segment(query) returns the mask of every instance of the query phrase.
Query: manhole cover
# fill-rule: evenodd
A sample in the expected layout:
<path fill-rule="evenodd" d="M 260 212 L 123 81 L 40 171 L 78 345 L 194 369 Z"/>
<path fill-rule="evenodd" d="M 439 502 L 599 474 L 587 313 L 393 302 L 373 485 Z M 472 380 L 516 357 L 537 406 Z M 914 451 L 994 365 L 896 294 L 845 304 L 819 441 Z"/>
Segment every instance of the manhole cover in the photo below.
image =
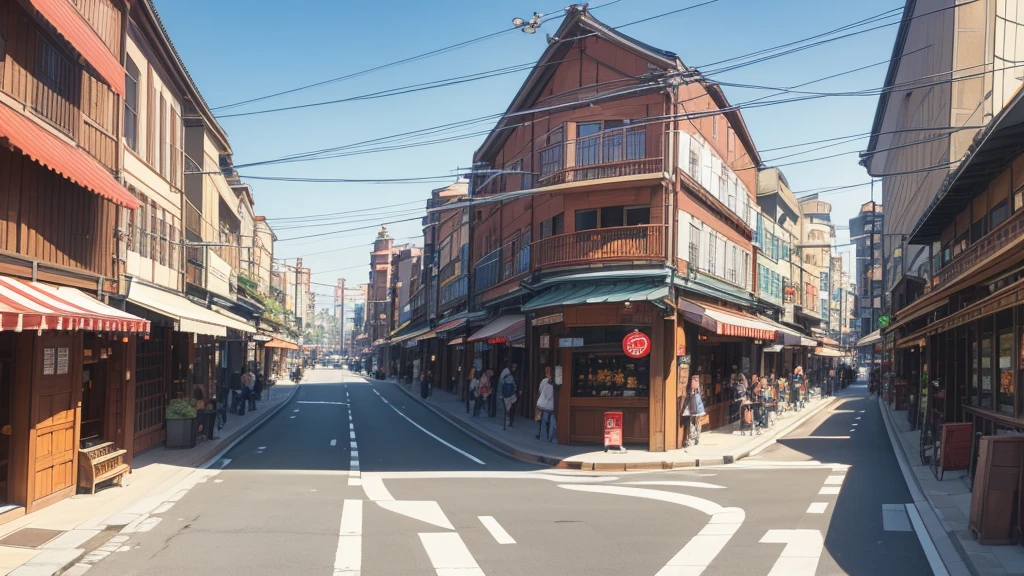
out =
<path fill-rule="evenodd" d="M 64 531 L 56 530 L 29 528 L 23 528 L 12 533 L 0 539 L 0 545 L 24 548 L 37 548 L 49 542 L 62 534 Z"/>

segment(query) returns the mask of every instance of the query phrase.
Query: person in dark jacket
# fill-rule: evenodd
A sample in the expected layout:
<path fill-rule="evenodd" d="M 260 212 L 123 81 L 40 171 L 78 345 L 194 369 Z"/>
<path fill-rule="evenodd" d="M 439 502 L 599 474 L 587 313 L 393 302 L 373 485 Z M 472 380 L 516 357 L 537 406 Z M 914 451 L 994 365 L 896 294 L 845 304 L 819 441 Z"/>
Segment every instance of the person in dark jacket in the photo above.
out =
<path fill-rule="evenodd" d="M 419 380 L 420 394 L 422 399 L 427 399 L 429 395 L 431 385 L 428 372 L 421 371 L 419 376 Z"/>

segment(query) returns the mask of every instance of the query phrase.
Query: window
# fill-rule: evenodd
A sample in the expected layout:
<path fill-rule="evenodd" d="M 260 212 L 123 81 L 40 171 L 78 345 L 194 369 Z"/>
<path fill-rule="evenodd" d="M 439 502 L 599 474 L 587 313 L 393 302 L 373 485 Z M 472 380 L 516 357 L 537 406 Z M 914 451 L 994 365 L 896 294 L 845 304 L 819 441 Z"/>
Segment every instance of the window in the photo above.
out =
<path fill-rule="evenodd" d="M 540 238 L 541 239 L 564 233 L 564 215 L 560 213 L 540 223 Z"/>
<path fill-rule="evenodd" d="M 541 165 L 540 174 L 543 177 L 562 170 L 562 145 L 557 145 L 540 152 L 540 163 Z"/>
<path fill-rule="evenodd" d="M 124 121 L 123 133 L 127 146 L 134 151 L 138 152 L 138 87 L 139 71 L 136 64 L 127 56 L 125 67 L 126 71 L 125 76 Z"/>
<path fill-rule="evenodd" d="M 700 153 L 691 149 L 689 153 L 689 172 L 690 176 L 699 182 L 700 178 Z"/>
<path fill-rule="evenodd" d="M 1004 310 L 996 315 L 998 346 L 998 363 L 999 385 L 997 397 L 997 412 L 1013 416 L 1015 412 L 1014 402 L 1015 394 L 1015 387 L 1013 370 L 1014 337 L 1013 310 Z"/>
<path fill-rule="evenodd" d="M 599 163 L 599 153 L 600 139 L 598 135 L 601 131 L 601 122 L 593 122 L 591 123 L 583 123 L 577 124 L 576 157 L 576 166 L 582 166 L 593 165 Z"/>
<path fill-rule="evenodd" d="M 735 155 L 735 133 L 731 128 L 727 128 L 727 151 L 729 159 L 733 159 Z"/>
<path fill-rule="evenodd" d="M 971 244 L 978 241 L 988 232 L 987 222 L 988 222 L 986 218 L 982 217 L 973 223 L 971 227 Z"/>
<path fill-rule="evenodd" d="M 712 116 L 712 135 L 713 139 L 718 139 L 718 119 L 717 115 Z"/>
<path fill-rule="evenodd" d="M 981 408 L 992 409 L 993 405 L 992 389 L 993 377 L 992 369 L 993 343 L 993 330 L 991 318 L 981 321 L 980 346 L 980 350 L 981 378 L 979 404 Z"/>
<path fill-rule="evenodd" d="M 169 175 L 169 165 L 167 160 L 169 141 L 168 132 L 167 104 L 163 94 L 161 94 L 159 100 L 159 108 L 160 112 L 159 123 L 159 172 L 166 177 Z"/>
<path fill-rule="evenodd" d="M 623 207 L 619 206 L 620 207 L 606 207 L 600 209 L 600 228 L 621 227 L 624 223 L 624 212 Z"/>
<path fill-rule="evenodd" d="M 638 207 L 629 207 L 625 209 L 626 217 L 625 225 L 629 226 L 646 225 L 651 223 L 649 206 L 642 206 Z"/>
<path fill-rule="evenodd" d="M 1005 200 L 995 205 L 990 212 L 990 230 L 995 228 L 1008 218 L 1009 214 L 1009 209 L 1007 201 Z"/>
<path fill-rule="evenodd" d="M 598 228 L 598 210 L 577 210 L 575 213 L 575 230 L 580 231 L 589 230 Z"/>

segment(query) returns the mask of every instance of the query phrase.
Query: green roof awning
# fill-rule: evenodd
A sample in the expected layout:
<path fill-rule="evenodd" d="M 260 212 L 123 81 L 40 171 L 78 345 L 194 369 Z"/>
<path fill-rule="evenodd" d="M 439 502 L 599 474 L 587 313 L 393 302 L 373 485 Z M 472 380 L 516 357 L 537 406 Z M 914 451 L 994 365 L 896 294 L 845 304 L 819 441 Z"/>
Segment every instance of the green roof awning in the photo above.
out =
<path fill-rule="evenodd" d="M 569 284 L 555 287 L 532 299 L 522 307 L 522 311 L 530 311 L 555 306 L 626 302 L 641 302 L 645 301 L 656 302 L 668 297 L 669 293 L 668 286 L 661 284 L 654 284 L 647 282 L 615 282 L 609 283 Z"/>

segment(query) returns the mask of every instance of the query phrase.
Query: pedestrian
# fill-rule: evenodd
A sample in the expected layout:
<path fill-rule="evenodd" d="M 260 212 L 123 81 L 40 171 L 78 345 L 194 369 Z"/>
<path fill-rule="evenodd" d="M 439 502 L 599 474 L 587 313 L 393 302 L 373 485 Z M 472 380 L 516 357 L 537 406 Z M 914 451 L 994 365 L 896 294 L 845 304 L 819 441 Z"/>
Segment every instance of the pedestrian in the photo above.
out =
<path fill-rule="evenodd" d="M 423 400 L 427 399 L 429 395 L 430 382 L 426 371 L 420 371 L 419 377 L 419 381 L 420 395 Z"/>
<path fill-rule="evenodd" d="M 802 366 L 797 366 L 794 371 L 794 374 L 792 380 L 792 385 L 790 402 L 795 411 L 799 411 L 802 405 L 805 380 L 804 371 Z"/>
<path fill-rule="evenodd" d="M 466 379 L 466 413 L 470 413 L 471 409 L 471 403 L 474 403 L 475 389 L 478 385 L 479 381 L 475 376 L 475 368 L 471 368 Z"/>
<path fill-rule="evenodd" d="M 486 370 L 481 376 L 478 382 L 475 394 L 475 398 L 473 412 L 473 417 L 479 417 L 482 408 L 489 411 L 489 404 L 491 399 L 492 393 L 490 381 L 493 376 L 493 370 Z"/>
<path fill-rule="evenodd" d="M 507 423 L 509 427 L 514 427 L 515 411 L 519 395 L 519 391 L 513 374 L 517 368 L 517 364 L 513 362 L 503 370 L 499 378 L 499 389 L 502 399 L 504 408 L 507 415 Z"/>
<path fill-rule="evenodd" d="M 554 381 L 552 377 L 552 370 L 550 366 L 545 366 L 544 371 L 544 376 L 539 385 L 536 407 L 540 412 L 539 430 L 536 438 L 541 440 L 541 436 L 545 431 L 545 425 L 547 429 L 545 437 L 549 443 L 557 438 L 557 424 L 555 414 L 555 388 Z"/>
<path fill-rule="evenodd" d="M 242 397 L 249 410 L 256 410 L 256 405 L 254 389 L 255 385 L 255 376 L 252 371 L 247 369 L 245 373 L 241 376 L 242 390 Z"/>

